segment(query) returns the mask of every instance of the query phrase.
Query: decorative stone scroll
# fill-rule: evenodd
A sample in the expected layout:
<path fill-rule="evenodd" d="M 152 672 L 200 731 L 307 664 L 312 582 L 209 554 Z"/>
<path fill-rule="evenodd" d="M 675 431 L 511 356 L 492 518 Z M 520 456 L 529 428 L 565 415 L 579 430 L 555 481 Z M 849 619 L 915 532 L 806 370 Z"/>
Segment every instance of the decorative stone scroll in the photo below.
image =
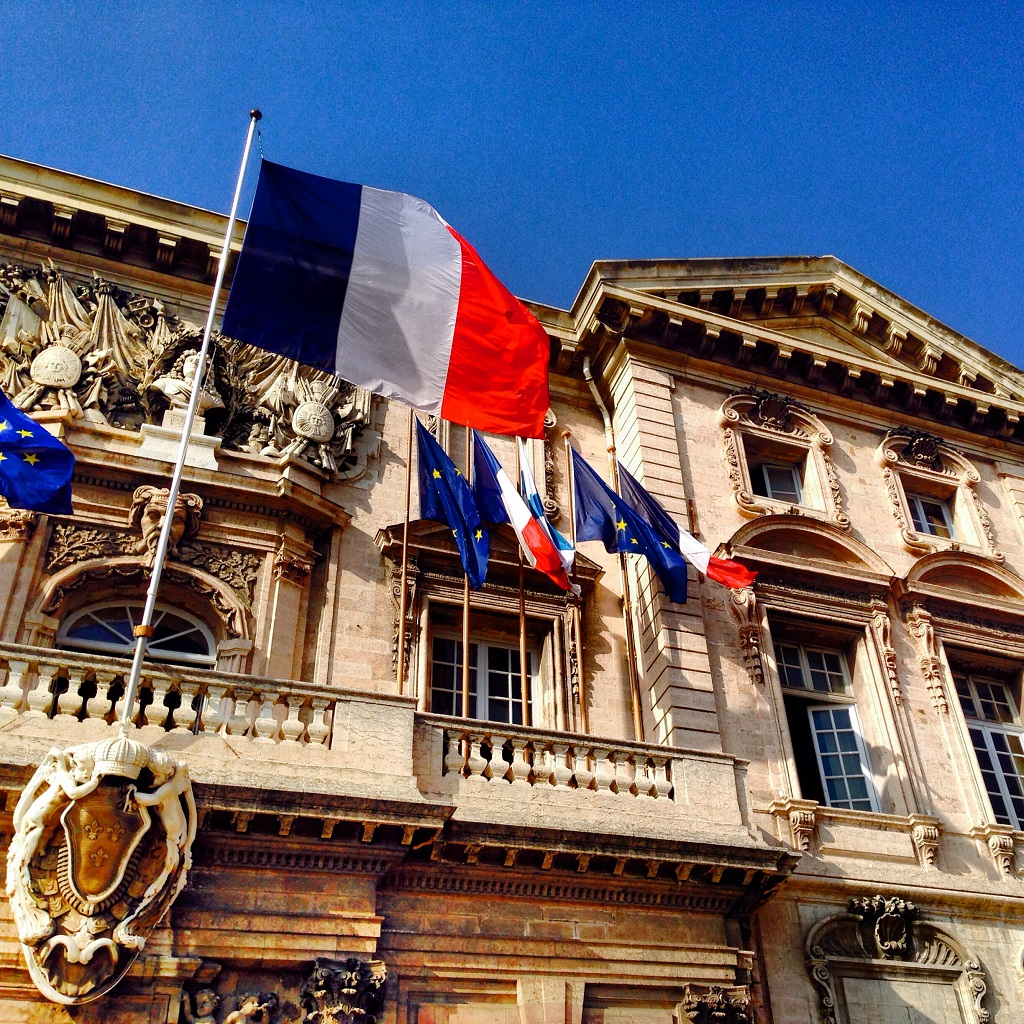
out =
<path fill-rule="evenodd" d="M 751 1024 L 750 997 L 748 989 L 744 986 L 705 986 L 689 984 L 684 987 L 684 995 L 677 1014 L 681 1024 Z"/>
<path fill-rule="evenodd" d="M 173 314 L 158 300 L 127 291 L 98 277 L 74 285 L 51 260 L 43 268 L 0 263 L 0 387 L 20 409 L 65 411 L 74 418 L 136 430 L 144 424 L 159 424 L 166 409 L 182 410 L 189 400 L 202 327 Z M 299 457 L 329 476 L 350 480 L 361 475 L 379 447 L 379 435 L 369 428 L 373 400 L 370 393 L 328 374 L 221 336 L 215 342 L 198 407 L 209 420 L 209 430 L 220 437 L 222 448 L 275 458 Z"/>
<path fill-rule="evenodd" d="M 364 961 L 354 956 L 342 961 L 325 958 L 316 958 L 313 972 L 300 988 L 299 999 L 307 1024 L 377 1024 L 383 1008 L 387 973 L 385 964 L 379 960 Z"/>
<path fill-rule="evenodd" d="M 760 685 L 764 684 L 763 642 L 760 624 L 760 615 L 753 587 L 731 590 L 730 607 L 738 623 L 738 632 L 740 645 L 749 679 Z"/>
<path fill-rule="evenodd" d="M 904 620 L 909 631 L 915 639 L 918 649 L 918 660 L 928 688 L 932 704 L 936 711 L 945 714 L 949 713 L 949 705 L 946 691 L 945 672 L 940 655 L 938 639 L 933 625 L 932 616 L 921 602 L 913 602 L 904 614 Z"/>
<path fill-rule="evenodd" d="M 751 517 L 784 511 L 803 513 L 816 510 L 844 531 L 849 532 L 852 526 L 844 508 L 838 476 L 830 455 L 833 437 L 821 421 L 806 408 L 786 397 L 757 390 L 747 390 L 730 396 L 720 408 L 720 424 L 723 430 L 723 448 L 734 499 L 741 512 Z M 798 452 L 806 462 L 804 503 L 797 507 L 753 493 L 744 444 L 745 437 L 788 452 Z"/>
<path fill-rule="evenodd" d="M 89 1002 L 109 991 L 122 978 L 145 945 L 146 940 L 184 886 L 196 830 L 196 810 L 187 768 L 172 758 L 122 734 L 113 738 L 49 752 L 23 792 L 13 815 L 14 832 L 8 857 L 7 890 L 17 931 L 32 979 L 47 999 L 71 1006 Z"/>
<path fill-rule="evenodd" d="M 904 546 L 917 555 L 935 550 L 970 548 L 1001 563 L 1005 557 L 997 546 L 991 520 L 977 491 L 980 475 L 964 455 L 951 444 L 932 434 L 905 428 L 894 428 L 888 432 L 876 452 L 892 511 Z M 949 500 L 958 535 L 954 541 L 915 531 L 905 487 L 908 481 Z"/>
<path fill-rule="evenodd" d="M 920 982 L 955 987 L 968 1024 L 989 1024 L 992 1015 L 983 1005 L 987 989 L 986 978 L 979 962 L 945 931 L 920 919 L 918 908 L 899 897 L 876 895 L 850 900 L 847 913 L 828 917 L 811 928 L 805 942 L 806 965 L 811 979 L 819 994 L 821 1024 L 856 1024 L 841 1015 L 842 1002 L 839 998 L 840 979 L 848 973 L 851 977 L 884 979 L 894 977 L 914 980 L 916 967 L 920 969 Z"/>
<path fill-rule="evenodd" d="M 904 701 L 898 673 L 898 659 L 892 644 L 892 632 L 888 606 L 882 599 L 876 599 L 871 601 L 871 629 L 880 653 L 885 670 L 891 696 L 894 704 L 899 707 Z"/>

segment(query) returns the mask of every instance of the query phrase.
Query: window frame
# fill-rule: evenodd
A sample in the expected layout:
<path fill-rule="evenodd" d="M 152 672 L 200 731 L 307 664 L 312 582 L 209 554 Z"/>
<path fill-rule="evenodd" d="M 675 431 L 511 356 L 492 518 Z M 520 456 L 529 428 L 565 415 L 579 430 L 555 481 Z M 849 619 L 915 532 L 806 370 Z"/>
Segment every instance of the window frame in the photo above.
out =
<path fill-rule="evenodd" d="M 954 542 L 958 540 L 954 520 L 953 511 L 949 499 L 935 495 L 921 494 L 906 490 L 906 495 L 912 523 L 916 532 L 923 535 Z M 946 531 L 945 536 L 934 529 L 932 519 L 925 513 L 924 506 L 925 502 L 936 505 L 941 511 Z"/>
<path fill-rule="evenodd" d="M 105 609 L 118 609 L 128 612 L 128 622 L 134 626 L 141 620 L 145 602 L 129 600 L 107 600 L 84 606 L 70 613 L 62 620 L 54 641 L 58 649 L 105 655 L 112 657 L 131 657 L 135 642 L 125 637 L 123 646 L 111 641 L 76 640 L 68 638 L 68 632 L 89 615 L 102 622 L 95 614 Z M 154 609 L 154 627 L 158 627 L 164 615 L 170 614 L 189 622 L 208 644 L 209 655 L 162 650 L 162 644 L 154 636 L 147 645 L 147 656 L 160 663 L 211 669 L 216 668 L 218 655 L 218 644 L 214 633 L 204 621 L 188 610 L 159 602 Z M 113 628 L 108 627 L 113 635 L 117 635 Z M 180 631 L 173 636 L 183 635 Z"/>
<path fill-rule="evenodd" d="M 775 501 L 785 502 L 797 506 L 803 506 L 803 460 L 797 463 L 763 460 L 750 464 L 751 484 L 755 494 Z M 795 500 L 791 501 L 786 497 L 772 493 L 774 489 L 769 475 L 768 470 L 781 470 L 788 471 L 791 477 L 792 491 L 795 496 Z M 757 489 L 755 482 L 755 475 L 758 471 L 761 483 L 767 493 L 763 493 Z"/>
<path fill-rule="evenodd" d="M 521 693 L 522 679 L 521 674 L 515 676 L 509 671 L 509 696 L 492 698 L 490 693 L 491 651 L 501 650 L 518 659 L 519 647 L 500 642 L 497 638 L 483 634 L 475 636 L 470 635 L 470 704 L 478 713 L 468 715 L 471 720 L 524 728 L 525 724 L 524 710 L 529 710 L 531 723 L 536 705 L 536 691 L 539 680 L 542 652 L 527 644 L 527 709 L 523 709 Z M 427 704 L 433 714 L 447 714 L 434 710 L 435 673 L 438 660 L 435 655 L 435 644 L 440 639 L 454 644 L 454 667 L 458 673 L 453 691 L 453 717 L 461 717 L 461 707 L 455 710 L 456 701 L 461 698 L 462 637 L 449 630 L 442 629 L 432 631 L 430 639 L 430 656 L 428 662 Z M 505 720 L 490 718 L 491 699 L 508 701 L 509 718 Z M 513 677 L 521 688 L 518 696 L 511 694 Z M 514 709 L 518 703 L 520 710 L 520 721 L 514 721 Z M 488 716 L 481 716 L 479 712 L 482 703 L 487 705 Z"/>
<path fill-rule="evenodd" d="M 839 809 L 878 813 L 880 809 L 855 700 L 846 701 L 831 701 L 807 705 L 806 709 L 815 746 L 815 750 L 826 806 Z M 837 707 L 850 715 L 851 727 L 850 731 L 854 738 L 861 776 L 864 784 L 869 808 L 855 807 L 845 807 L 840 803 L 834 803 L 830 797 L 828 780 L 837 776 L 827 776 L 822 758 L 835 754 L 841 757 L 846 753 L 842 750 L 823 752 L 818 741 L 819 733 L 814 720 L 814 712 L 827 710 L 831 717 Z M 844 773 L 841 777 L 848 786 L 847 780 L 855 777 Z M 853 803 L 852 796 L 849 803 Z"/>

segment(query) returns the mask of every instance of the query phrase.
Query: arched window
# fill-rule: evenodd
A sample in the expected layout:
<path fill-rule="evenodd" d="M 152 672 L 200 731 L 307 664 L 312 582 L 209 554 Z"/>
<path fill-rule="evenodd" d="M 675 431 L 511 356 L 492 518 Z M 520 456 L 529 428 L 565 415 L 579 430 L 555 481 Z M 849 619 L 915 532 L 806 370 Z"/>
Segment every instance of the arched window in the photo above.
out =
<path fill-rule="evenodd" d="M 125 656 L 130 655 L 135 645 L 133 627 L 141 621 L 144 605 L 137 602 L 107 602 L 86 607 L 70 615 L 61 625 L 57 638 L 59 648 Z M 153 621 L 155 631 L 147 646 L 147 655 L 156 660 L 209 667 L 216 664 L 216 641 L 209 628 L 196 617 L 184 611 L 157 604 Z"/>

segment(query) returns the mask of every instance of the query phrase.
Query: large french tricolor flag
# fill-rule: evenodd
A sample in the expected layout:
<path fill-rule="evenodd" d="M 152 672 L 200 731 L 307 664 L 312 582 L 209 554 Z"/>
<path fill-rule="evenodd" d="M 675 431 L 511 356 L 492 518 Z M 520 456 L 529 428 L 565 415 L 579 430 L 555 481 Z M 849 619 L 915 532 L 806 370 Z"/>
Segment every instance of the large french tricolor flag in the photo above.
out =
<path fill-rule="evenodd" d="M 562 589 L 568 591 L 574 589 L 567 575 L 565 561 L 551 538 L 516 489 L 514 484 L 480 435 L 474 434 L 474 476 L 473 491 L 482 520 L 492 523 L 510 523 L 517 535 L 527 563 L 549 576 Z"/>
<path fill-rule="evenodd" d="M 388 398 L 396 398 L 421 411 L 498 434 L 541 437 L 548 400 L 549 337 L 535 318 L 492 274 L 473 249 L 430 205 L 409 195 L 329 179 L 264 161 L 222 324 L 223 334 L 324 370 Z"/>

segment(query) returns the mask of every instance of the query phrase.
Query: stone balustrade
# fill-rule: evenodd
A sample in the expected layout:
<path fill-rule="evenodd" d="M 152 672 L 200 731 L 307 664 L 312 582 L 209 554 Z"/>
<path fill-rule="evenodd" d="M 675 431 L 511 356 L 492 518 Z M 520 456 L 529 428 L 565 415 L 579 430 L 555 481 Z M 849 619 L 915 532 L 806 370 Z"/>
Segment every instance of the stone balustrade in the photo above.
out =
<path fill-rule="evenodd" d="M 134 724 L 193 734 L 222 734 L 250 739 L 255 743 L 329 745 L 332 718 L 337 697 L 320 688 L 288 680 L 268 679 L 150 662 L 143 667 Z M 54 718 L 68 716 L 79 721 L 100 720 L 112 724 L 121 716 L 130 663 L 124 658 L 0 643 L 0 726 L 18 717 Z"/>
<path fill-rule="evenodd" d="M 442 733 L 440 748 L 442 753 L 441 773 L 460 776 L 472 784 L 503 783 L 511 786 L 587 790 L 630 798 L 673 800 L 672 751 L 650 745 L 609 741 L 574 735 L 493 723 L 474 722 L 437 715 L 419 715 L 420 720 Z"/>

